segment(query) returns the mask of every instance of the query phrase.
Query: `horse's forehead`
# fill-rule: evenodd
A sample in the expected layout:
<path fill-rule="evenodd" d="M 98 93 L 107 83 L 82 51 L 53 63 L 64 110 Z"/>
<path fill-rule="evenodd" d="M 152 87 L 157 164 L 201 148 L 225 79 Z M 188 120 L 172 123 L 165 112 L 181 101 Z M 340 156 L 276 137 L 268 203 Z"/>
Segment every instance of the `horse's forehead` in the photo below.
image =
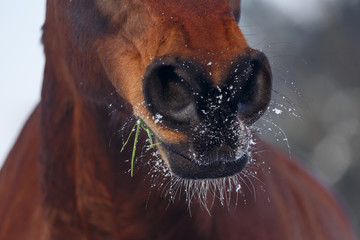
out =
<path fill-rule="evenodd" d="M 156 19 L 162 21 L 162 23 L 182 25 L 185 27 L 199 30 L 203 31 L 208 28 L 223 27 L 224 21 L 232 17 L 231 12 L 231 8 L 226 0 L 165 0 L 147 0 L 147 6 L 151 15 Z"/>
<path fill-rule="evenodd" d="M 166 0 L 145 0 L 150 11 L 155 15 L 165 15 L 172 14 L 177 17 L 181 16 L 188 17 L 214 18 L 217 15 L 223 16 L 224 15 L 230 15 L 230 8 L 227 0 Z M 193 23 L 196 24 L 196 22 Z"/>
<path fill-rule="evenodd" d="M 207 54 L 209 50 L 218 51 L 216 50 L 223 51 L 230 47 L 229 43 L 234 49 L 234 45 L 228 38 L 240 40 L 243 38 L 233 18 L 231 9 L 227 0 L 145 0 L 149 11 L 158 28 L 161 26 L 167 29 L 175 28 L 186 38 L 186 42 L 193 48 L 199 50 L 204 49 Z M 198 52 L 201 56 L 204 52 Z"/>

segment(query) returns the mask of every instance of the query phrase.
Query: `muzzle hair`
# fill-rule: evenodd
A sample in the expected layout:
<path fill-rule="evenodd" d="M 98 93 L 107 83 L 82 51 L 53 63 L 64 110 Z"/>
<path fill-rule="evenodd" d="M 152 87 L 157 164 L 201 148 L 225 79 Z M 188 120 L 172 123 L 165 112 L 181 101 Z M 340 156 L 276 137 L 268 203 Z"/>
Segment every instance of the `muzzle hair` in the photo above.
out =
<path fill-rule="evenodd" d="M 167 197 L 169 200 L 169 204 L 178 199 L 180 201 L 185 200 L 188 206 L 188 210 L 191 216 L 191 204 L 196 201 L 201 205 L 199 206 L 211 215 L 211 210 L 217 200 L 223 206 L 228 208 L 229 211 L 232 206 L 236 208 L 239 202 L 246 204 L 245 195 L 248 192 L 252 193 L 254 201 L 256 201 L 256 194 L 260 191 L 265 192 L 264 184 L 256 177 L 259 171 L 268 175 L 270 172 L 263 168 L 264 162 L 259 162 L 251 156 L 256 152 L 255 143 L 252 139 L 249 131 L 249 143 L 245 151 L 249 155 L 249 160 L 245 168 L 241 171 L 234 175 L 221 178 L 199 179 L 188 179 L 182 178 L 172 173 L 157 151 L 153 153 L 152 168 L 149 174 L 151 181 L 151 188 L 157 191 L 161 191 L 163 197 Z M 242 147 L 239 147 L 240 151 L 244 151 Z M 258 184 L 253 184 L 255 180 Z"/>

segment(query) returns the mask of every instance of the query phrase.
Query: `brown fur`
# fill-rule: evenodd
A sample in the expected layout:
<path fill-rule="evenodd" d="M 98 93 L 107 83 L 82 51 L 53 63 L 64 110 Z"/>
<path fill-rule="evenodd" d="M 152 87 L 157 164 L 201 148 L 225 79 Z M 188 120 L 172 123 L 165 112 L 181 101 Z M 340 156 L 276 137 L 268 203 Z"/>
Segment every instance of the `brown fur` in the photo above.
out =
<path fill-rule="evenodd" d="M 166 54 L 188 58 L 205 66 L 208 61 L 214 62 L 205 70 L 213 72 L 213 85 L 221 85 L 231 60 L 240 54 L 251 51 L 232 16 L 238 16 L 225 1 L 185 0 L 181 1 L 169 0 L 124 1 L 112 0 L 78 0 L 66 1 L 48 0 L 43 40 L 45 48 L 46 62 L 41 101 L 26 124 L 0 172 L 0 239 L 68 240 L 97 239 L 305 239 L 356 239 L 345 215 L 332 195 L 305 171 L 276 150 L 264 145 L 265 151 L 254 156 L 265 171 L 259 169 L 258 180 L 253 180 L 254 188 L 258 193 L 255 200 L 251 187 L 243 186 L 244 196 L 239 196 L 237 208 L 232 203 L 228 209 L 216 201 L 211 211 L 211 216 L 194 202 L 191 206 L 191 217 L 182 194 L 173 204 L 156 189 L 151 191 L 147 165 L 136 168 L 135 175 L 132 179 L 128 174 L 129 164 L 123 160 L 130 158 L 131 148 L 121 153 L 122 140 L 116 137 L 108 147 L 113 135 L 134 114 L 142 118 L 162 141 L 173 143 L 186 140 L 185 134 L 154 123 L 149 112 L 143 104 L 141 77 L 151 60 Z M 122 107 L 117 112 L 109 114 L 107 107 L 110 102 Z M 150 150 L 140 161 L 145 162 L 152 155 Z M 123 131 L 129 132 L 131 125 Z M 230 1 L 234 7 L 237 1 Z"/>

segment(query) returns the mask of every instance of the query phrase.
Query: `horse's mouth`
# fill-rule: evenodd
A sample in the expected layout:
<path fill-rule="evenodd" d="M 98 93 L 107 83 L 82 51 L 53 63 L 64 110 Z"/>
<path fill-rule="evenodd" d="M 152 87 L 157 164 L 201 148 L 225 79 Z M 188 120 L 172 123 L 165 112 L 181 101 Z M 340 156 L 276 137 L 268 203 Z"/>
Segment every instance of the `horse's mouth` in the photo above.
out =
<path fill-rule="evenodd" d="M 212 161 L 206 164 L 195 161 L 192 157 L 188 156 L 175 148 L 165 144 L 158 145 L 161 155 L 164 155 L 165 161 L 172 173 L 181 178 L 190 179 L 211 179 L 222 178 L 234 175 L 238 173 L 243 170 L 247 163 L 249 157 L 247 152 L 245 150 L 240 157 L 235 157 L 231 159 L 222 160 L 221 158 L 215 161 Z"/>

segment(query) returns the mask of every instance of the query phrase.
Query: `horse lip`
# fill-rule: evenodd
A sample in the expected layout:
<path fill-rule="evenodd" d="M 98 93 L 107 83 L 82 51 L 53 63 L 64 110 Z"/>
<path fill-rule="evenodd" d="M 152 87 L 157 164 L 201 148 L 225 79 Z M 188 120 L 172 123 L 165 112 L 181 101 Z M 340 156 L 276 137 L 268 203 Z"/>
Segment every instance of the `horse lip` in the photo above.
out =
<path fill-rule="evenodd" d="M 172 152 L 180 156 L 188 161 L 192 162 L 190 161 L 192 161 L 190 157 L 186 156 L 187 155 L 180 153 L 182 152 L 175 150 L 177 149 L 171 146 L 172 145 L 162 144 L 165 148 L 165 150 L 171 151 Z"/>
<path fill-rule="evenodd" d="M 238 173 L 245 167 L 248 160 L 248 155 L 245 153 L 239 158 L 232 161 L 220 161 L 214 162 L 207 164 L 200 164 L 194 161 L 189 157 L 176 150 L 174 147 L 165 144 L 161 144 L 161 147 L 167 156 L 168 166 L 172 173 L 181 178 L 188 179 L 209 179 L 222 178 L 234 175 Z"/>

